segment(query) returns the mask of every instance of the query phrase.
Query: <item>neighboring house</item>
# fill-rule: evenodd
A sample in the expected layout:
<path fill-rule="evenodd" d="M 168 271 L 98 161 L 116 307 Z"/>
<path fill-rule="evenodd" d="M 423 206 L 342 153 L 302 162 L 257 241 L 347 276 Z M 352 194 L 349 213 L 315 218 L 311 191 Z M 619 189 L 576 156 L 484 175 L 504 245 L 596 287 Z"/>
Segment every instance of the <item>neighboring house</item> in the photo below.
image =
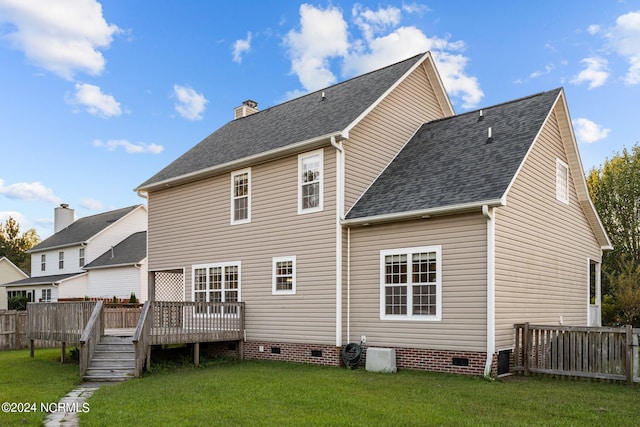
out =
<path fill-rule="evenodd" d="M 244 301 L 246 329 L 245 357 L 338 364 L 341 347 L 350 342 L 366 342 L 366 346 L 395 348 L 398 367 L 491 375 L 498 374 L 498 359 L 506 359 L 514 345 L 514 322 L 576 325 L 599 324 L 601 252 L 612 247 L 589 196 L 562 88 L 456 116 L 429 52 L 267 109 L 260 112 L 252 101 L 236 109 L 236 117 L 137 188 L 148 197 L 150 298 L 207 301 Z"/>
<path fill-rule="evenodd" d="M 18 296 L 27 296 L 26 293 L 18 293 L 11 291 L 9 295 L 4 284 L 29 277 L 26 273 L 14 264 L 8 258 L 4 257 L 0 257 L 0 310 L 7 310 L 9 299 Z"/>
<path fill-rule="evenodd" d="M 26 292 L 31 296 L 30 301 L 41 302 L 52 302 L 68 298 L 109 298 L 128 299 L 133 292 L 142 302 L 146 299 L 147 289 L 146 256 L 146 244 L 141 248 L 140 235 L 146 235 L 147 211 L 145 205 L 137 205 L 81 218 L 74 221 L 74 211 L 64 204 L 55 209 L 54 234 L 28 251 L 31 255 L 31 277 L 6 284 L 7 291 Z"/>

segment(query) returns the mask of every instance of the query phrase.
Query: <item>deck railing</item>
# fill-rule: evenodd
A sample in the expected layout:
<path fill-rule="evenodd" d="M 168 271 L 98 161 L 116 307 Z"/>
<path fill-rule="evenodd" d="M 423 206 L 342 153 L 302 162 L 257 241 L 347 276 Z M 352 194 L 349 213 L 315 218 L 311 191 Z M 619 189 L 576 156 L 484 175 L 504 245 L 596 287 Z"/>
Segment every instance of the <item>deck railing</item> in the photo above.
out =
<path fill-rule="evenodd" d="M 89 366 L 89 364 L 102 335 L 104 335 L 103 301 L 98 301 L 87 323 L 79 342 L 80 346 L 79 358 L 80 374 L 81 377 L 85 375 Z"/>
<path fill-rule="evenodd" d="M 147 369 L 149 368 L 150 360 L 149 350 L 152 325 L 153 325 L 153 317 L 150 315 L 152 302 L 147 300 L 142 308 L 134 335 L 132 340 L 135 348 L 135 376 L 138 377 L 142 375 L 145 359 L 147 363 Z"/>
<path fill-rule="evenodd" d="M 31 340 L 39 339 L 59 341 L 65 343 L 78 343 L 86 325 L 97 302 L 81 302 L 34 303 L 28 303 L 27 307 L 28 315 L 28 329 L 27 338 Z"/>
<path fill-rule="evenodd" d="M 625 381 L 629 384 L 640 381 L 640 364 L 638 352 L 640 329 L 634 329 L 629 325 L 621 328 L 609 327 L 587 327 L 531 325 L 527 323 L 515 325 L 514 369 L 526 373 L 539 373 Z"/>
<path fill-rule="evenodd" d="M 152 306 L 153 310 L 152 316 L 153 320 L 151 343 L 152 345 L 180 343 L 189 343 L 242 340 L 244 336 L 244 302 L 217 303 L 211 302 L 180 302 L 154 301 Z"/>
<path fill-rule="evenodd" d="M 106 303 L 104 307 L 104 315 L 105 329 L 135 328 L 138 322 L 142 308 L 142 304 L 116 304 Z"/>

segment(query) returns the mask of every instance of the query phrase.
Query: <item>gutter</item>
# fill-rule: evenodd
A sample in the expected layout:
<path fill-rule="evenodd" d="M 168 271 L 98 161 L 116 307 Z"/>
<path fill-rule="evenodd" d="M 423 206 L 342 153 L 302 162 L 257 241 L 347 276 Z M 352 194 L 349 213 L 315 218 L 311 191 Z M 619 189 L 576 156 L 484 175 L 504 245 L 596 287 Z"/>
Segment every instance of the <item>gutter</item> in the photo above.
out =
<path fill-rule="evenodd" d="M 483 204 L 482 209 L 483 216 L 487 219 L 487 279 L 487 301 L 486 338 L 487 355 L 484 372 L 484 377 L 490 377 L 495 349 L 495 223 L 494 208 Z"/>
<path fill-rule="evenodd" d="M 336 347 L 342 347 L 342 227 L 341 223 L 344 219 L 344 188 L 345 162 L 344 160 L 345 154 L 342 142 L 336 142 L 336 139 L 333 135 L 330 139 L 331 144 L 336 150 L 336 254 L 335 252 L 336 260 Z"/>
<path fill-rule="evenodd" d="M 345 134 L 342 130 L 316 137 L 307 140 L 266 151 L 210 167 L 145 185 L 138 186 L 133 190 L 143 197 L 141 193 L 167 188 L 205 178 L 216 174 L 241 168 L 250 165 L 254 165 L 259 162 L 269 160 L 326 144 L 327 140 L 339 138 L 340 139 L 345 139 Z"/>
<path fill-rule="evenodd" d="M 488 207 L 493 207 L 506 206 L 506 200 L 502 199 L 492 199 L 483 201 L 459 204 L 433 208 L 412 211 L 378 215 L 349 219 L 345 219 L 341 221 L 341 225 L 354 226 L 358 225 L 363 226 L 370 225 L 374 223 L 379 223 L 418 219 L 425 219 L 436 216 L 477 211 Z"/>

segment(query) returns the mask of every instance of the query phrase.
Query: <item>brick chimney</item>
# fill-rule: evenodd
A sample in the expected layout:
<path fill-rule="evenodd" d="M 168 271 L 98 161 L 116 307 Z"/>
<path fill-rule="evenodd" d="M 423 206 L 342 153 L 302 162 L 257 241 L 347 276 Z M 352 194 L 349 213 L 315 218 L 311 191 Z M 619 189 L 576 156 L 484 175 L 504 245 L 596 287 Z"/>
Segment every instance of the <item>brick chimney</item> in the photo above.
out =
<path fill-rule="evenodd" d="M 74 209 L 70 209 L 68 204 L 64 204 L 64 203 L 54 209 L 54 233 L 56 233 L 72 224 L 74 221 Z"/>
<path fill-rule="evenodd" d="M 241 106 L 235 108 L 235 113 L 234 120 L 237 119 L 248 116 L 255 113 L 259 111 L 257 102 L 250 100 L 245 100 Z"/>

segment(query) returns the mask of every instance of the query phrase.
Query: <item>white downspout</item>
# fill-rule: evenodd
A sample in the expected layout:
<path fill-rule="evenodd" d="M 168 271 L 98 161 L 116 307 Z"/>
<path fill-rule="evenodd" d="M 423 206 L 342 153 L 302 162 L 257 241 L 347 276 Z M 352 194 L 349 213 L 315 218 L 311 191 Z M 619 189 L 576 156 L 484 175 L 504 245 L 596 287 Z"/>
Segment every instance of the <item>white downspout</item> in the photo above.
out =
<path fill-rule="evenodd" d="M 495 348 L 495 231 L 494 208 L 491 208 L 487 205 L 483 205 L 482 210 L 483 215 L 487 220 L 487 315 L 486 334 L 487 340 L 486 344 L 487 350 L 487 357 L 484 372 L 484 376 L 488 378 L 491 374 L 491 370 Z"/>
<path fill-rule="evenodd" d="M 349 343 L 351 342 L 350 337 L 350 287 L 351 265 L 351 259 L 350 255 L 351 249 L 351 234 L 350 232 L 351 228 L 347 226 L 347 342 Z"/>
<path fill-rule="evenodd" d="M 344 218 L 344 152 L 342 142 L 337 143 L 335 137 L 330 137 L 331 144 L 336 150 L 336 255 L 336 346 L 342 346 L 342 227 L 341 222 Z"/>

